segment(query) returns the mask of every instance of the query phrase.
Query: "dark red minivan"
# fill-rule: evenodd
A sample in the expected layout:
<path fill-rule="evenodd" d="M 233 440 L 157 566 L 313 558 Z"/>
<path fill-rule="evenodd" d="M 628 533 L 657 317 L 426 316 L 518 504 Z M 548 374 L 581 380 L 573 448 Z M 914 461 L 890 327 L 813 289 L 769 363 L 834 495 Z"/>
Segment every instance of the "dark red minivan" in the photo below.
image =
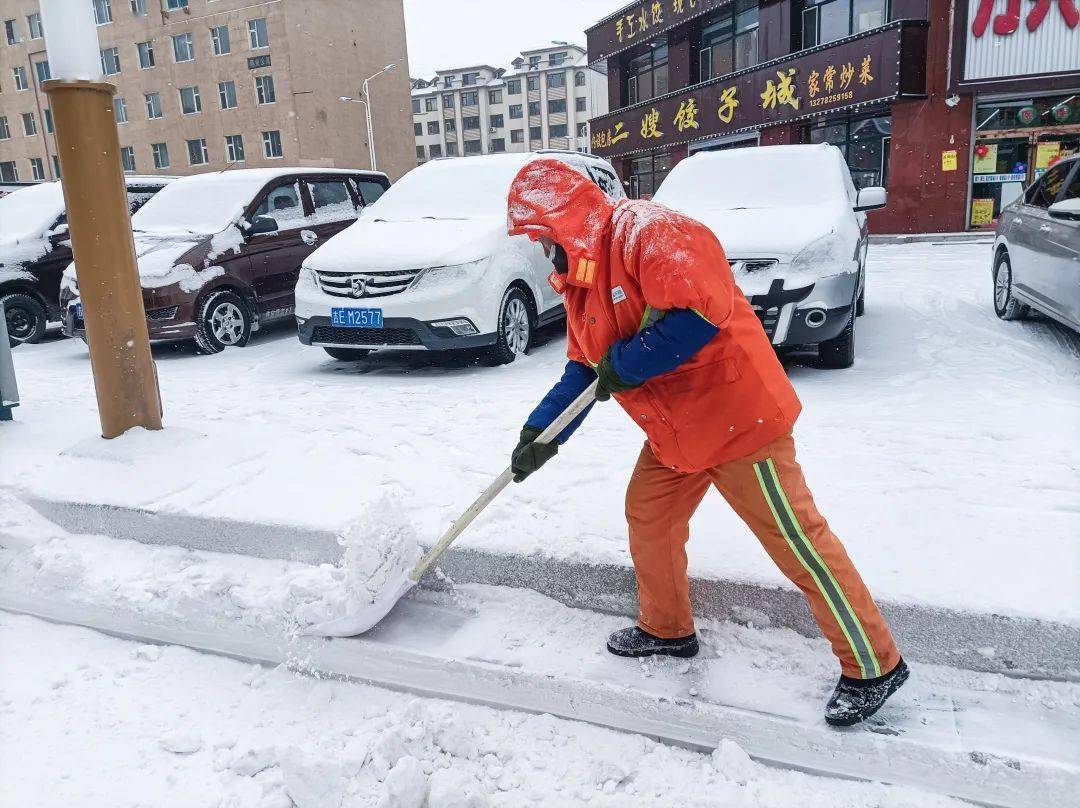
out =
<path fill-rule="evenodd" d="M 228 347 L 245 345 L 253 331 L 268 323 L 293 317 L 294 291 L 301 263 L 314 249 L 355 221 L 363 207 L 376 200 L 390 184 L 385 174 L 370 171 L 285 167 L 278 169 L 227 170 L 177 179 L 131 218 L 150 339 L 158 342 L 194 339 L 204 353 L 217 353 Z M 61 290 L 65 334 L 84 337 L 82 302 L 78 290 L 76 263 L 66 270 Z"/>

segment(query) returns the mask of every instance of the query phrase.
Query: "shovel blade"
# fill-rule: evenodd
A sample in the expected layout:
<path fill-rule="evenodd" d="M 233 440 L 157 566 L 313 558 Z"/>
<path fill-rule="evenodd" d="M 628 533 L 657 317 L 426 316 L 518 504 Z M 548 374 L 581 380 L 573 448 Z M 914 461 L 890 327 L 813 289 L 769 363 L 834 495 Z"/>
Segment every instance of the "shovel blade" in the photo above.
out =
<path fill-rule="evenodd" d="M 364 606 L 352 613 L 308 628 L 305 633 L 310 635 L 330 637 L 350 637 L 362 634 L 370 630 L 384 618 L 404 595 L 416 585 L 416 581 L 404 572 L 400 579 L 391 583 L 377 596 L 373 602 Z"/>

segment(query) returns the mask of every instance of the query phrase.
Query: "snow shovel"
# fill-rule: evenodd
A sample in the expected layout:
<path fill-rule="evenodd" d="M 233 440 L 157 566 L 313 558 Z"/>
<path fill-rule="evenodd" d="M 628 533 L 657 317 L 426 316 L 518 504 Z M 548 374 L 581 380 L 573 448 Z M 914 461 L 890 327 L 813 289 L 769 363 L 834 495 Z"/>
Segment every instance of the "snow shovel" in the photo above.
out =
<path fill-rule="evenodd" d="M 402 597 L 418 584 L 423 575 L 457 538 L 503 490 L 513 479 L 513 470 L 509 467 L 494 480 L 448 529 L 415 566 L 410 572 L 402 571 L 400 578 L 391 581 L 375 598 L 373 602 L 351 614 L 313 626 L 306 633 L 331 637 L 348 637 L 365 633 L 379 623 Z M 540 443 L 550 443 L 580 414 L 594 401 L 597 382 L 593 381 L 535 440 Z"/>

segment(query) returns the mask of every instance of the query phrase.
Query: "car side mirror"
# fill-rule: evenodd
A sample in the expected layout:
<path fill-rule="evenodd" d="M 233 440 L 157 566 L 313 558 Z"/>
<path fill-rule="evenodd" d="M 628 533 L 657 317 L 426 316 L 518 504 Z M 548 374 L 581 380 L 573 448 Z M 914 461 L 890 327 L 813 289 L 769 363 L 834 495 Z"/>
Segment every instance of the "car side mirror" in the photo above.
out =
<path fill-rule="evenodd" d="M 861 189 L 857 193 L 856 203 L 853 208 L 856 212 L 885 208 L 887 201 L 887 193 L 885 188 L 877 186 L 872 186 Z"/>
<path fill-rule="evenodd" d="M 276 232 L 280 229 L 278 223 L 273 217 L 259 215 L 254 217 L 246 228 L 247 235 L 256 235 Z"/>
<path fill-rule="evenodd" d="M 1080 221 L 1080 198 L 1074 198 L 1055 203 L 1049 206 L 1048 212 L 1051 217 L 1068 220 Z"/>

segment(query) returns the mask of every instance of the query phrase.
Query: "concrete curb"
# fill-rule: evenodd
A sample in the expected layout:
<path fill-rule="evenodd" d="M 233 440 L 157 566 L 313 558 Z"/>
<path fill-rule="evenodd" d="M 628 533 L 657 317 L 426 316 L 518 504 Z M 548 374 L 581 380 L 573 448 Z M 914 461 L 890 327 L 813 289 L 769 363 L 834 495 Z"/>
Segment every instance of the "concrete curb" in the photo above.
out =
<path fill-rule="evenodd" d="M 878 602 L 906 658 L 917 661 L 1016 676 L 1080 681 L 1080 627 L 1061 622 L 882 600 Z M 318 564 L 339 562 L 342 550 L 331 532 L 116 507 L 28 498 L 27 503 L 48 519 L 72 533 L 96 534 L 143 543 Z M 454 581 L 529 588 L 573 607 L 631 616 L 636 614 L 636 584 L 632 568 L 611 564 L 592 564 L 539 557 L 502 554 L 465 548 L 450 548 L 438 565 Z M 808 637 L 820 636 L 801 592 L 730 580 L 693 578 L 690 583 L 696 612 L 699 617 L 789 628 Z"/>
<path fill-rule="evenodd" d="M 996 234 L 992 231 L 974 231 L 972 232 L 937 233 L 903 234 L 871 234 L 868 241 L 872 244 L 898 244 L 921 243 L 950 244 L 961 243 L 980 243 L 991 244 L 994 240 Z"/>

